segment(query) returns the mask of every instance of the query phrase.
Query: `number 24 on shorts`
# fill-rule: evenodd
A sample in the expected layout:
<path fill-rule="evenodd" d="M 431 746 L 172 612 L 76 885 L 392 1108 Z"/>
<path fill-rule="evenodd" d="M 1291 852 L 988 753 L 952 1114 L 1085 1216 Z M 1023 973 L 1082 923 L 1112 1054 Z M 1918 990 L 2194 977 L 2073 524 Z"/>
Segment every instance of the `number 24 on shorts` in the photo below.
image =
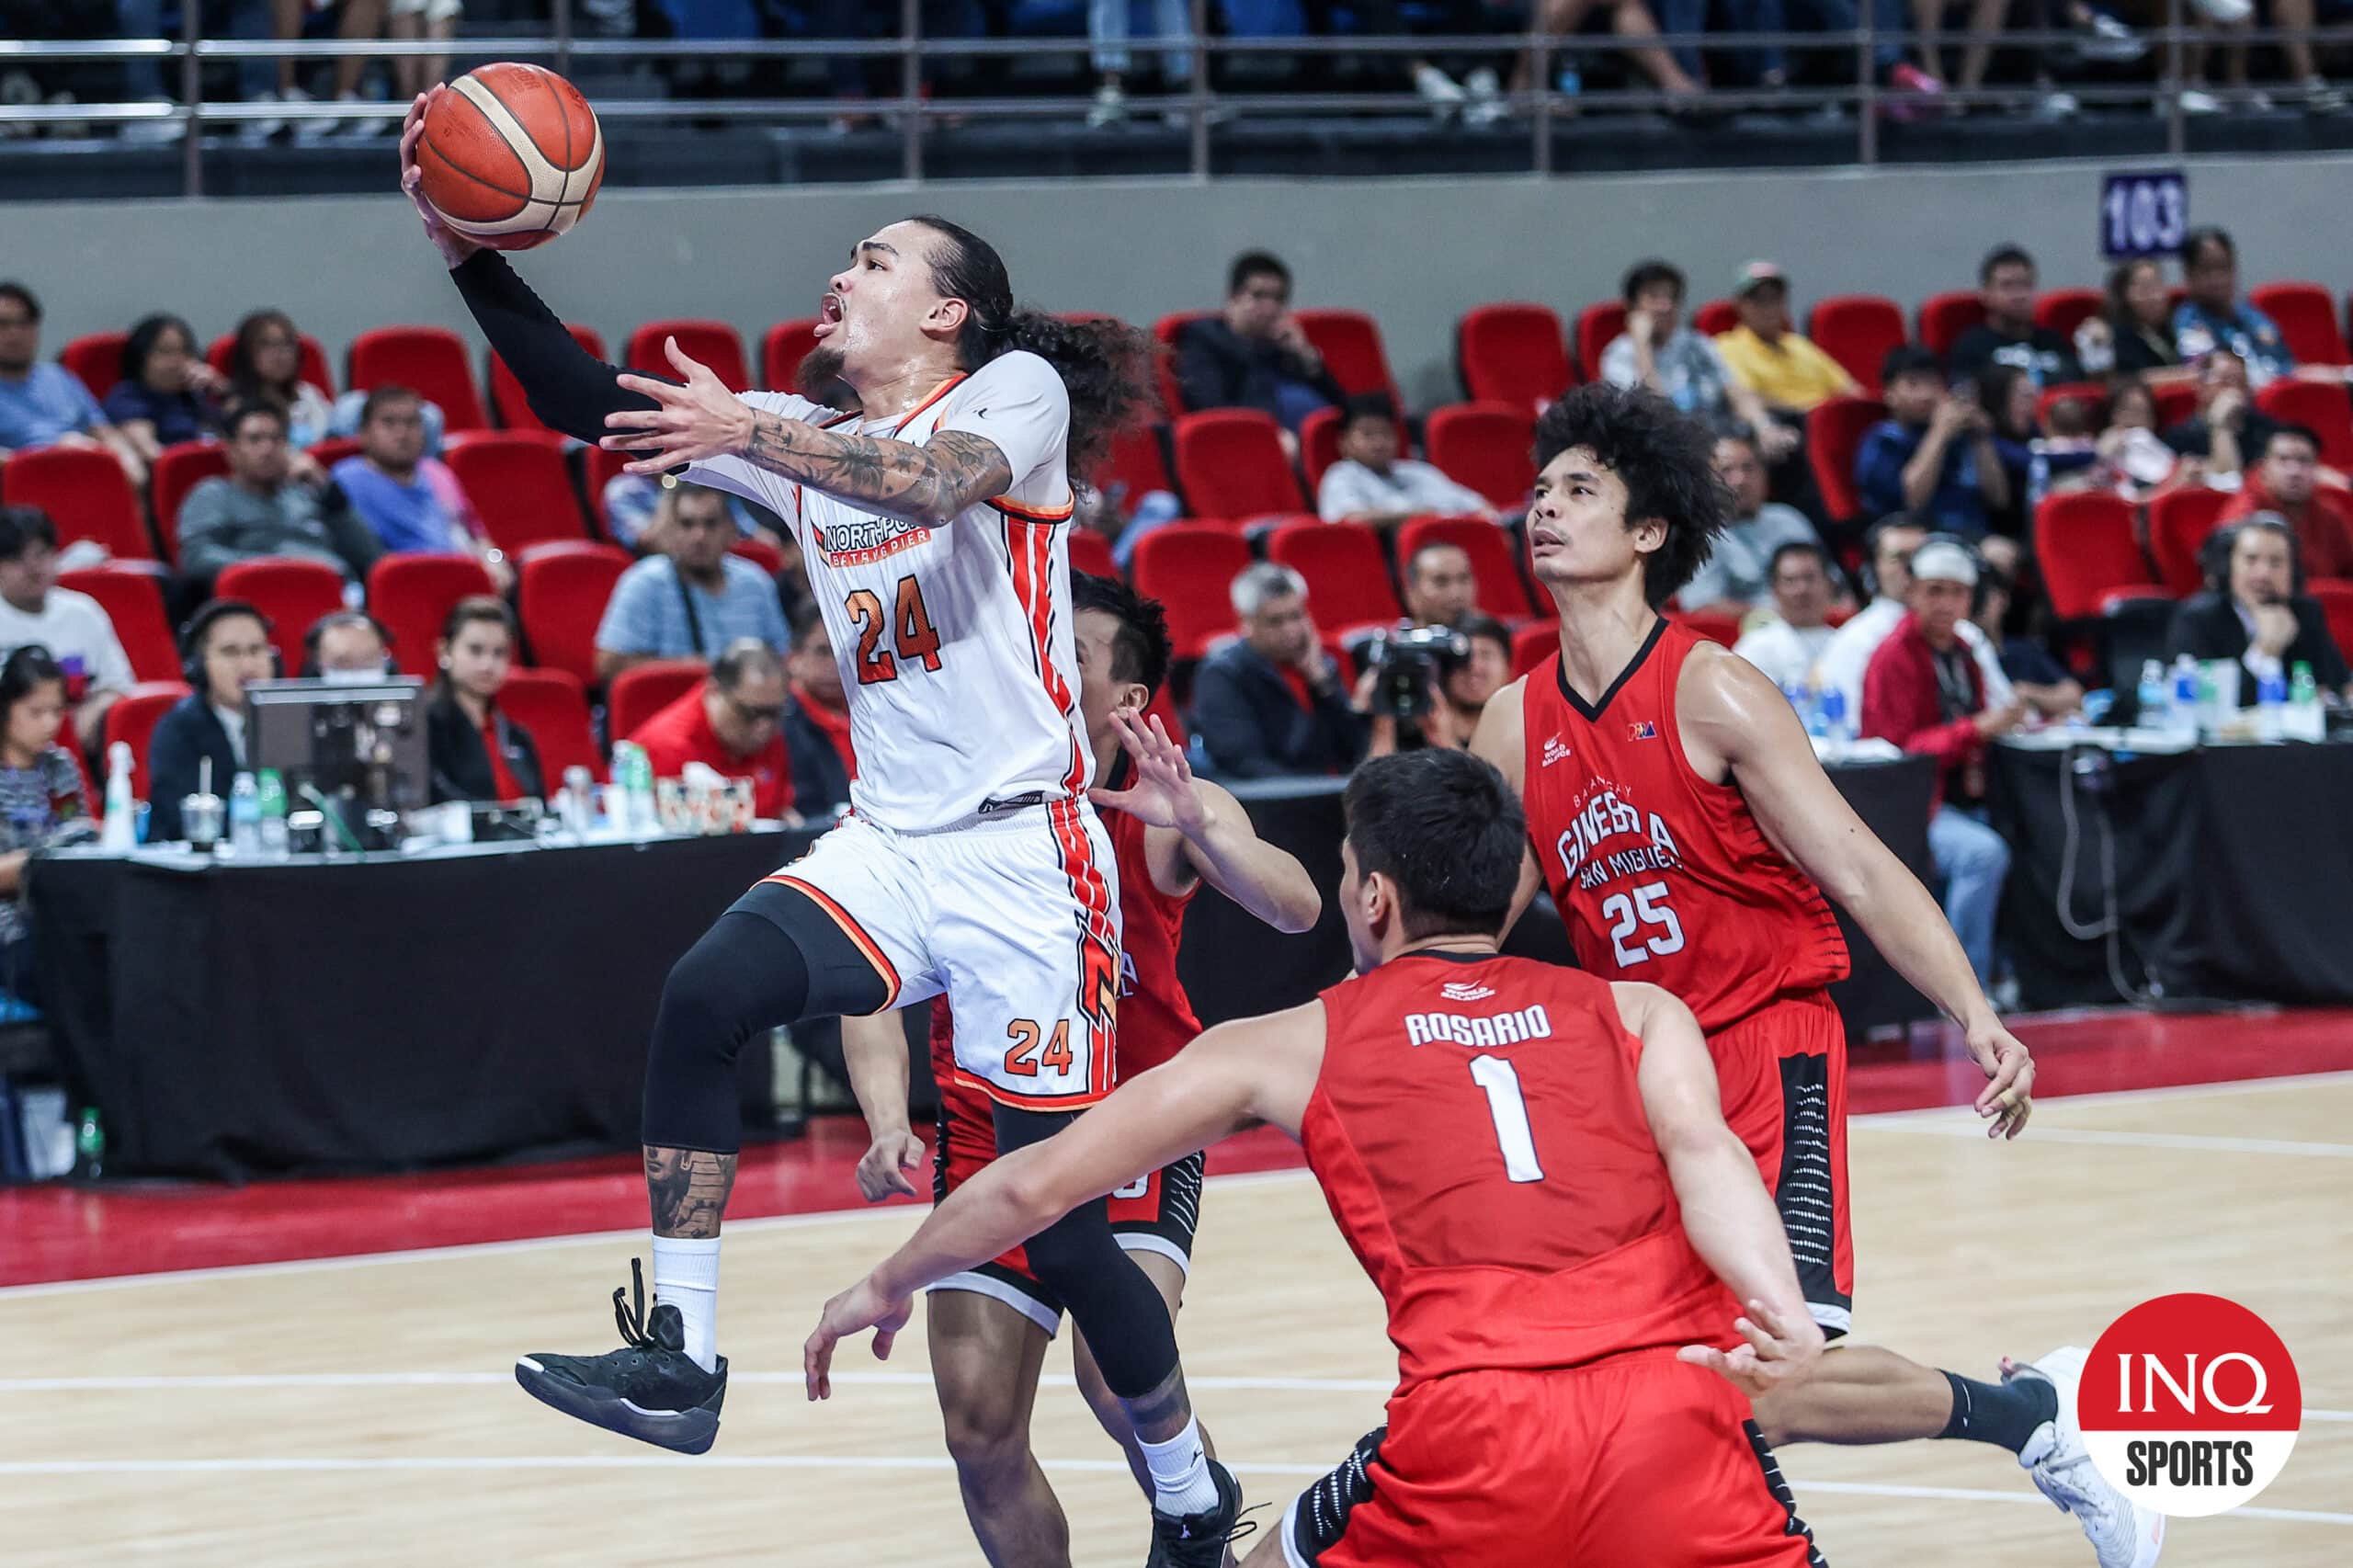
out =
<path fill-rule="evenodd" d="M 1042 1052 L 1038 1050 L 1045 1033 L 1036 1021 L 1017 1018 L 1008 1025 L 1006 1035 L 1014 1043 L 1006 1057 L 1004 1070 L 1009 1075 L 1038 1077 L 1041 1066 L 1057 1074 L 1068 1071 L 1075 1061 L 1069 1042 L 1070 1020 L 1058 1019 Z"/>

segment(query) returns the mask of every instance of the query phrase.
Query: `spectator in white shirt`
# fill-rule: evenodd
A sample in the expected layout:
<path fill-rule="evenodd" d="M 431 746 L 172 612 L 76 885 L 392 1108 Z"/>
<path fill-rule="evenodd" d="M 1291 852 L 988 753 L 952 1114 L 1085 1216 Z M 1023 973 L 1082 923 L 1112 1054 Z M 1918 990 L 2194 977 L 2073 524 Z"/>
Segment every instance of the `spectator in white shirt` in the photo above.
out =
<path fill-rule="evenodd" d="M 1368 393 L 1348 399 L 1340 435 L 1341 459 L 1325 472 L 1318 490 L 1318 512 L 1324 521 L 1388 525 L 1416 515 L 1474 516 L 1495 521 L 1498 514 L 1481 494 L 1453 481 L 1430 463 L 1400 458 L 1395 407 L 1384 393 Z"/>
<path fill-rule="evenodd" d="M 1710 555 L 1677 596 L 1686 612 L 1741 616 L 1764 604 L 1772 588 L 1770 566 L 1779 547 L 1793 543 L 1819 545 L 1819 536 L 1811 522 L 1794 507 L 1768 500 L 1768 472 L 1752 437 L 1744 432 L 1725 435 L 1717 441 L 1714 451 L 1715 472 L 1735 498 L 1734 517 L 1715 541 Z"/>
<path fill-rule="evenodd" d="M 1408 560 L 1404 574 L 1403 602 L 1410 627 L 1450 626 L 1477 606 L 1477 581 L 1470 554 L 1459 545 L 1438 543 L 1426 545 Z"/>
<path fill-rule="evenodd" d="M 1859 718 L 1864 677 L 1873 653 L 1909 612 L 1905 600 L 1911 581 L 1908 562 L 1913 552 L 1932 537 L 1930 528 L 1915 514 L 1898 513 L 1881 519 L 1865 537 L 1870 575 L 1866 584 L 1874 596 L 1870 604 L 1839 627 L 1816 661 L 1815 676 L 1818 691 L 1842 690 L 1850 720 Z M 2013 685 L 2001 669 L 1997 653 L 1979 628 L 1963 617 L 1957 631 L 1962 643 L 1969 648 L 1983 676 L 1985 706 L 2000 709 L 2015 696 Z"/>
<path fill-rule="evenodd" d="M 1819 544 L 1809 540 L 1781 543 L 1771 554 L 1768 581 L 1778 617 L 1745 633 L 1733 649 L 1784 689 L 1811 683 L 1817 660 L 1835 634 L 1825 619 L 1832 600 L 1833 576 L 1829 556 Z"/>
<path fill-rule="evenodd" d="M 105 608 L 91 596 L 56 586 L 56 532 L 48 514 L 36 506 L 0 506 L 0 654 L 32 642 L 47 646 L 64 674 L 67 710 L 84 750 L 91 748 L 102 733 L 106 711 L 134 683 L 131 665 Z"/>

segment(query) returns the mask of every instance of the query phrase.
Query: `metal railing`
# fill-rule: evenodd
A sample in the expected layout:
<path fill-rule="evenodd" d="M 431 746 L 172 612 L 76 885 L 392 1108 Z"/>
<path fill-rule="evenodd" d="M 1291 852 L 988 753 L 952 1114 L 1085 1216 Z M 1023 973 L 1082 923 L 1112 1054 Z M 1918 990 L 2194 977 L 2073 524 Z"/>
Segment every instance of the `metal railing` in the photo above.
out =
<path fill-rule="evenodd" d="M 0 40 L 0 70 L 40 63 L 163 62 L 176 65 L 181 101 L 0 105 L 0 124 L 167 125 L 181 147 L 184 194 L 203 194 L 205 132 L 267 120 L 401 120 L 404 103 L 216 101 L 203 95 L 208 62 L 427 56 L 542 62 L 568 76 L 580 62 L 747 62 L 852 59 L 898 63 L 895 97 L 595 97 L 604 120 L 828 121 L 847 114 L 885 117 L 900 136 L 899 177 L 911 182 L 925 178 L 926 143 L 945 127 L 968 121 L 1067 121 L 1086 116 L 1094 100 L 1082 97 L 960 97 L 933 100 L 925 90 L 926 66 L 940 62 L 1045 55 L 1091 56 L 1102 47 L 1131 56 L 1189 55 L 1189 80 L 1173 93 L 1131 99 L 1138 110 L 1174 119 L 1188 130 L 1187 170 L 1198 180 L 1211 175 L 1213 128 L 1276 117 L 1430 113 L 1431 101 L 1410 91 L 1256 92 L 1214 87 L 1212 62 L 1258 58 L 1483 56 L 1526 62 L 1532 86 L 1496 97 L 1497 122 L 1527 134 L 1530 172 L 1552 173 L 1557 126 L 1569 114 L 1661 111 L 1690 119 L 1756 109 L 1852 111 L 1856 163 L 1880 163 L 1882 123 L 1893 113 L 1925 117 L 1977 106 L 2031 110 L 2053 87 L 2048 80 L 1922 96 L 1896 95 L 1878 83 L 1882 47 L 1944 51 L 1966 45 L 1967 32 L 1877 31 L 1866 2 L 1853 31 L 1665 34 L 1636 40 L 1645 46 L 1851 56 L 1854 84 L 1824 87 L 1710 87 L 1697 99 L 1647 87 L 1563 95 L 1549 88 L 1561 66 L 1624 50 L 1630 40 L 1608 37 L 1516 34 L 1237 38 L 1211 34 L 1209 0 L 1192 0 L 1188 37 L 1141 36 L 1101 46 L 1083 36 L 1002 39 L 924 36 L 921 0 L 900 0 L 899 36 L 871 40 L 760 39 L 679 40 L 581 38 L 576 28 L 573 0 L 555 0 L 546 36 L 438 40 L 234 40 L 200 37 L 196 5 L 184 5 L 185 28 L 178 40 Z M 2353 42 L 2353 26 L 2300 30 L 2188 26 L 2186 0 L 2167 0 L 2166 25 L 2136 35 L 2160 61 L 2156 78 L 2122 84 L 2066 82 L 2063 91 L 2083 107 L 2146 106 L 2164 119 L 2165 153 L 2179 155 L 2188 144 L 2185 91 L 2196 89 L 2228 106 L 2260 98 L 2265 89 L 2218 88 L 2182 78 L 2189 48 Z M 2084 41 L 2077 30 L 2047 28 L 1998 31 L 1995 48 L 2060 52 Z"/>

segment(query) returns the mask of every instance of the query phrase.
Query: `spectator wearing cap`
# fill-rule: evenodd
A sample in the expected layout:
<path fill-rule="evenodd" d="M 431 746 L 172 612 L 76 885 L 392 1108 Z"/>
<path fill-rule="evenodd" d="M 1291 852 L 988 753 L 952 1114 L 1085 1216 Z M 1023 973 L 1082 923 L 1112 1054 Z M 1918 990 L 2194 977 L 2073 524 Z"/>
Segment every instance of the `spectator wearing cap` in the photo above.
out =
<path fill-rule="evenodd" d="M 1808 338 L 1792 330 L 1788 285 L 1782 271 L 1769 260 L 1747 262 L 1736 276 L 1733 293 L 1741 324 L 1714 338 L 1715 347 L 1735 380 L 1756 394 L 1773 414 L 1797 419 L 1831 397 L 1856 394 L 1859 389 L 1846 369 Z"/>
<path fill-rule="evenodd" d="M 1771 591 L 1771 562 L 1779 547 L 1792 543 L 1819 545 L 1819 536 L 1811 522 L 1794 507 L 1768 500 L 1768 478 L 1754 440 L 1745 434 L 1721 436 L 1714 447 L 1714 471 L 1734 498 L 1733 517 L 1707 558 L 1677 596 L 1685 611 L 1742 616 L 1767 602 Z"/>
<path fill-rule="evenodd" d="M 1798 449 L 1797 433 L 1772 422 L 1763 401 L 1748 386 L 1734 378 L 1713 340 L 1695 331 L 1682 319 L 1687 280 L 1680 270 L 1661 259 L 1640 262 L 1625 275 L 1621 290 L 1627 314 L 1627 329 L 1607 346 L 1600 358 L 1600 379 L 1621 387 L 1644 387 L 1665 397 L 1680 410 L 1721 430 L 1743 425 L 1756 433 L 1768 465 L 1778 464 Z"/>
<path fill-rule="evenodd" d="M 2278 513 L 2294 531 L 2304 572 L 2313 576 L 2332 578 L 2353 577 L 2353 500 L 2342 491 L 2320 485 L 2319 442 L 2314 433 L 2302 426 L 2279 425 L 2272 429 L 2239 492 L 2222 510 L 2222 521 L 2234 521 L 2260 513 Z"/>
<path fill-rule="evenodd" d="M 1912 553 L 1906 614 L 1871 658 L 1865 682 L 1860 733 L 1866 738 L 1885 738 L 1909 753 L 1928 756 L 1939 763 L 1938 799 L 1929 823 L 1929 849 L 1945 885 L 1943 907 L 1982 984 L 1993 982 L 1995 916 L 2009 862 L 2008 846 L 1984 821 L 1985 747 L 1993 738 L 2014 730 L 2024 718 L 2024 704 L 2014 695 L 1997 705 L 1989 704 L 1984 676 L 1959 631 L 1967 622 L 1980 573 L 1973 551 L 1958 540 L 1934 540 Z"/>
<path fill-rule="evenodd" d="M 36 296 L 23 283 L 0 281 L 0 459 L 15 452 L 59 447 L 105 449 L 116 458 L 133 485 L 144 483 L 147 465 L 123 433 L 108 420 L 89 389 L 56 361 L 39 358 L 42 309 Z"/>
<path fill-rule="evenodd" d="M 1348 398 L 1339 436 L 1340 459 L 1326 470 L 1318 487 L 1318 511 L 1324 521 L 1388 526 L 1416 515 L 1472 516 L 1495 521 L 1499 514 L 1483 494 L 1455 482 L 1434 464 L 1401 457 L 1396 409 L 1386 393 L 1373 392 Z"/>
<path fill-rule="evenodd" d="M 57 585 L 57 535 L 47 512 L 32 506 L 0 506 L 0 653 L 30 644 L 45 646 L 60 667 L 68 710 L 78 742 L 85 751 L 95 747 L 103 732 L 105 712 L 133 686 L 133 671 L 106 609 L 90 596 Z"/>
<path fill-rule="evenodd" d="M 1924 348 L 1905 345 L 1891 350 L 1882 361 L 1882 392 L 1892 417 L 1869 428 L 1858 449 L 1855 479 L 1864 505 L 1873 513 L 1910 512 L 1925 517 L 1935 527 L 1974 538 L 1986 532 L 1990 516 L 2010 505 L 2009 484 L 1990 415 L 1969 389 L 1948 390 L 1934 356 Z"/>
<path fill-rule="evenodd" d="M 2036 325 L 2034 318 L 2037 269 L 2031 256 L 2015 244 L 2003 244 L 1989 252 L 1980 265 L 1980 286 L 1987 320 L 1963 333 L 1953 345 L 1949 360 L 1953 379 L 1981 379 L 1993 365 L 2010 365 L 2024 372 L 2037 389 L 2085 379 L 2072 343 L 2056 333 Z"/>
<path fill-rule="evenodd" d="M 1745 632 L 1733 649 L 1784 689 L 1813 683 L 1815 665 L 1836 633 L 1825 619 L 1832 601 L 1833 573 L 1828 554 L 1817 542 L 1794 540 L 1779 545 L 1771 554 L 1769 566 L 1774 618 Z"/>
<path fill-rule="evenodd" d="M 1910 555 L 1934 536 L 1919 517 L 1899 513 L 1881 519 L 1865 534 L 1866 585 L 1873 596 L 1870 602 L 1839 627 L 1816 661 L 1816 686 L 1842 691 L 1847 714 L 1859 718 L 1867 670 L 1874 654 L 1908 611 Z M 1976 659 L 1988 699 L 1997 706 L 2011 699 L 2012 687 L 2000 667 L 1997 652 L 1973 623 L 1964 620 L 1956 630 Z"/>
<path fill-rule="evenodd" d="M 2168 631 L 2165 653 L 2168 662 L 2185 653 L 2197 660 L 2236 660 L 2247 672 L 2239 684 L 2242 706 L 2256 701 L 2258 681 L 2308 663 L 2320 686 L 2353 696 L 2353 677 L 2317 601 L 2296 592 L 2300 579 L 2296 537 L 2284 517 L 2261 511 L 2209 537 L 2200 552 L 2207 587 L 2177 606 Z"/>

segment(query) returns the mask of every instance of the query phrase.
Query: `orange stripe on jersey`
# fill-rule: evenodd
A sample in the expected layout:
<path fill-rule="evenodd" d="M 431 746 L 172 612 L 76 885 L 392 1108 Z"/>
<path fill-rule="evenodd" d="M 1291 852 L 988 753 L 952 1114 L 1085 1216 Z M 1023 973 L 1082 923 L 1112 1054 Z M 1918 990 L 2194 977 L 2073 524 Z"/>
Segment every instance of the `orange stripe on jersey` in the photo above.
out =
<path fill-rule="evenodd" d="M 1046 1111 L 1082 1109 L 1100 1102 L 1110 1093 L 1111 1085 L 1098 1081 L 1091 1081 L 1088 1089 L 1062 1096 L 1027 1096 L 1015 1093 L 993 1082 L 967 1074 L 960 1069 L 953 1076 L 958 1085 L 982 1091 L 993 1100 L 1016 1108 Z"/>
<path fill-rule="evenodd" d="M 966 373 L 961 372 L 944 381 L 931 392 L 892 428 L 891 435 L 895 437 L 910 424 L 966 378 Z"/>
<path fill-rule="evenodd" d="M 1074 515 L 1075 499 L 1074 494 L 1058 508 L 1030 509 L 1004 497 L 993 498 L 984 504 L 1008 517 L 1033 522 L 1047 523 L 1067 521 Z"/>
<path fill-rule="evenodd" d="M 1004 525 L 1015 590 L 1030 631 L 1034 666 L 1051 700 L 1071 726 L 1069 765 L 1062 783 L 1065 790 L 1075 795 L 1085 779 L 1085 760 L 1078 735 L 1079 720 L 1072 692 L 1051 656 L 1051 633 L 1053 607 L 1049 578 L 1051 568 L 1051 534 L 1044 525 L 1007 519 Z"/>
<path fill-rule="evenodd" d="M 787 873 L 776 873 L 761 881 L 787 885 L 807 895 L 830 915 L 875 969 L 888 987 L 889 996 L 881 1011 L 886 1011 L 895 1005 L 903 983 L 881 946 L 865 932 L 859 923 L 826 893 L 806 881 Z"/>
<path fill-rule="evenodd" d="M 1078 938 L 1079 980 L 1076 1007 L 1090 1023 L 1089 1085 L 1108 1086 L 1116 1081 L 1116 1022 L 1120 976 L 1118 927 L 1108 886 L 1095 860 L 1093 842 L 1076 800 L 1049 801 L 1048 810 L 1063 872 L 1084 913 L 1084 926 Z"/>

